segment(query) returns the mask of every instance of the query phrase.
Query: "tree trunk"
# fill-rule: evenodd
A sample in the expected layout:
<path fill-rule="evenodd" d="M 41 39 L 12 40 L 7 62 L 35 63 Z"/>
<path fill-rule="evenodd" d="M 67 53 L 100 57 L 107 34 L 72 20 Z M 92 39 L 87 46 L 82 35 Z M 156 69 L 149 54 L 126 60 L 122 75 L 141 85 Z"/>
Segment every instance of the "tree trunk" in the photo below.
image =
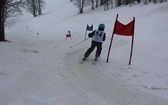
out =
<path fill-rule="evenodd" d="M 109 0 L 106 0 L 107 11 L 108 9 L 109 11 Z"/>
<path fill-rule="evenodd" d="M 98 4 L 99 4 L 98 0 L 96 0 L 96 8 L 98 8 Z"/>
<path fill-rule="evenodd" d="M 137 0 L 137 1 L 140 5 L 140 1 L 142 0 Z"/>
<path fill-rule="evenodd" d="M 100 4 L 101 6 L 105 4 L 106 0 L 101 0 Z"/>
<path fill-rule="evenodd" d="M 117 6 L 118 8 L 121 4 L 121 0 L 118 0 L 117 3 L 116 7 Z"/>
<path fill-rule="evenodd" d="M 84 8 L 80 7 L 80 13 L 83 13 L 83 9 Z"/>
<path fill-rule="evenodd" d="M 33 10 L 33 16 L 36 17 L 37 16 L 36 11 L 36 5 L 34 0 L 32 0 L 32 4 L 33 8 L 32 6 Z"/>
<path fill-rule="evenodd" d="M 80 9 L 79 13 L 83 13 L 84 1 L 85 0 L 82 0 L 81 3 L 80 7 L 78 8 Z"/>
<path fill-rule="evenodd" d="M 4 25 L 5 19 L 4 15 L 5 9 L 5 5 L 6 1 L 2 1 L 0 4 L 0 41 L 5 41 L 5 29 Z"/>
<path fill-rule="evenodd" d="M 4 23 L 0 21 L 0 41 L 5 41 L 5 30 Z"/>
<path fill-rule="evenodd" d="M 91 2 L 92 6 L 92 10 L 94 10 L 94 0 L 92 0 L 92 4 Z"/>
<path fill-rule="evenodd" d="M 111 0 L 111 9 L 113 9 L 113 0 Z"/>
<path fill-rule="evenodd" d="M 39 16 L 40 15 L 42 15 L 42 9 L 41 4 L 42 6 L 41 0 L 38 0 L 39 9 L 38 7 Z"/>

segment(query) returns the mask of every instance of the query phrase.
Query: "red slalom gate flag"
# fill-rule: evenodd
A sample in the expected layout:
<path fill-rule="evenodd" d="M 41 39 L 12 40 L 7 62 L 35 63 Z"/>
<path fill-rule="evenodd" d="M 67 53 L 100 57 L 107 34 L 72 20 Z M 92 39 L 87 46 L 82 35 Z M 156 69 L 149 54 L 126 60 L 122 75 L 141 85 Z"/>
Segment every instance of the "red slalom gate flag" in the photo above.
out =
<path fill-rule="evenodd" d="M 115 29 L 114 30 L 114 34 L 116 34 L 126 36 L 132 36 L 133 35 L 134 27 L 134 20 L 129 23 L 126 25 L 123 24 L 117 20 L 116 19 Z"/>
<path fill-rule="evenodd" d="M 116 19 L 114 26 L 114 27 L 111 39 L 108 52 L 107 57 L 106 63 L 107 61 L 108 63 L 110 52 L 110 48 L 111 50 L 112 43 L 114 36 L 114 34 L 125 36 L 132 36 L 131 49 L 129 63 L 130 66 L 131 62 L 133 49 L 134 37 L 134 31 L 135 17 L 134 17 L 132 21 L 126 25 L 123 24 L 117 20 L 118 19 L 118 15 L 117 13 Z"/>

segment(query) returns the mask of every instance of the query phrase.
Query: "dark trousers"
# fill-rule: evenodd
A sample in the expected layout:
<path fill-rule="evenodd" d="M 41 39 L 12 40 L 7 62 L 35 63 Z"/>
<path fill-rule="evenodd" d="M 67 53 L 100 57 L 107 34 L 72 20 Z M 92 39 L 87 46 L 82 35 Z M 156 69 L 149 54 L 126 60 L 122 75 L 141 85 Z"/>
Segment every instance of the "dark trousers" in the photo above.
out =
<path fill-rule="evenodd" d="M 95 56 L 97 58 L 100 56 L 102 48 L 102 43 L 94 41 L 92 41 L 91 46 L 86 52 L 84 55 L 85 58 L 89 57 L 89 56 L 94 49 L 96 46 L 97 48 Z"/>

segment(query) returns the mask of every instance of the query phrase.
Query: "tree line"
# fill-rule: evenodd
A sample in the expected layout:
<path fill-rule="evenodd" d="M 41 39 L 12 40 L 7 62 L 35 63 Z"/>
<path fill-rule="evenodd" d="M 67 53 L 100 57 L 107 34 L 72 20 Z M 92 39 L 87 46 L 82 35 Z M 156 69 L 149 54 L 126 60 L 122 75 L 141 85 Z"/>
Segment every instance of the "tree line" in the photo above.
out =
<path fill-rule="evenodd" d="M 83 11 L 84 7 L 89 5 L 91 6 L 91 10 L 95 10 L 94 9 L 99 7 L 100 6 L 104 6 L 104 10 L 108 10 L 113 8 L 115 7 L 119 7 L 124 5 L 128 5 L 130 6 L 138 4 L 143 3 L 144 5 L 150 3 L 148 2 L 159 3 L 165 2 L 168 0 L 70 0 L 70 2 L 73 2 L 75 6 L 77 6 L 78 9 L 79 7 L 79 13 L 83 13 Z"/>
<path fill-rule="evenodd" d="M 0 41 L 6 41 L 5 38 L 5 26 L 9 25 L 13 22 L 17 15 L 21 14 L 23 10 L 25 10 L 30 13 L 35 17 L 39 15 L 42 15 L 42 8 L 43 8 L 45 3 L 44 2 L 43 0 L 1 0 L 0 5 Z"/>
<path fill-rule="evenodd" d="M 11 24 L 16 16 L 22 13 L 23 10 L 25 10 L 30 13 L 35 17 L 39 15 L 42 15 L 42 11 L 45 6 L 45 4 L 44 0 L 1 0 L 0 5 L 0 41 L 6 41 L 5 36 L 5 28 L 6 26 Z M 94 9 L 99 7 L 100 6 L 104 6 L 104 10 L 108 10 L 113 8 L 114 7 L 118 7 L 122 5 L 129 5 L 131 6 L 137 4 L 135 3 L 139 3 L 143 2 L 144 4 L 148 4 L 149 2 L 158 3 L 166 2 L 167 0 L 133 0 L 71 0 L 69 1 L 74 3 L 73 4 L 79 8 L 79 13 L 83 13 L 84 12 L 83 10 L 85 6 L 91 6 L 91 10 L 95 10 Z"/>

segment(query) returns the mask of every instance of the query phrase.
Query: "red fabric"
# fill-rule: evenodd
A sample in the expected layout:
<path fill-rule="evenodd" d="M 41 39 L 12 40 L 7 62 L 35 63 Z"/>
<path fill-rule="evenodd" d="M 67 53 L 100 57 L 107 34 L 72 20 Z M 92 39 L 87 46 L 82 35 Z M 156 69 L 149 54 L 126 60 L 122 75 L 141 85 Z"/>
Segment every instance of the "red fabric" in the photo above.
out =
<path fill-rule="evenodd" d="M 120 22 L 116 20 L 116 22 L 114 30 L 114 34 L 116 34 L 126 36 L 132 36 L 133 35 L 134 27 L 134 20 L 129 23 L 126 25 L 125 25 Z"/>
<path fill-rule="evenodd" d="M 71 37 L 71 35 L 69 34 L 67 34 L 66 37 Z"/>

